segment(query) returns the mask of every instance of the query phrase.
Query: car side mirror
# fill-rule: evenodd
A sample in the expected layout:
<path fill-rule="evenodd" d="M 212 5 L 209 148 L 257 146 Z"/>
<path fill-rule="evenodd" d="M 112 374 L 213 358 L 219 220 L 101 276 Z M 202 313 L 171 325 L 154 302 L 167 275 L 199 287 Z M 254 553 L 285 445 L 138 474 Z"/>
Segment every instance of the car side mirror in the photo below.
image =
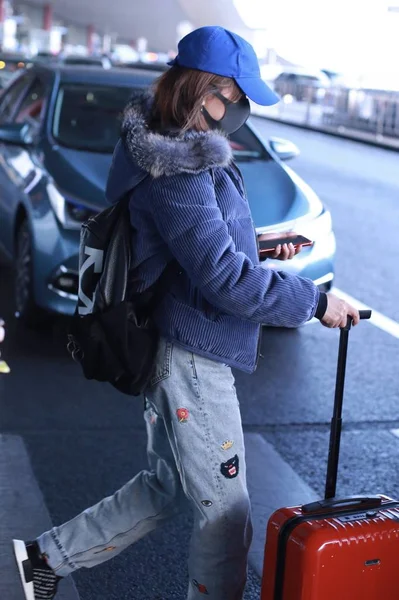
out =
<path fill-rule="evenodd" d="M 297 146 L 291 141 L 275 137 L 269 138 L 269 144 L 273 152 L 277 155 L 280 160 L 285 161 L 290 160 L 299 156 L 300 152 Z"/>
<path fill-rule="evenodd" d="M 6 123 L 1 125 L 0 126 L 0 143 L 5 143 L 26 146 L 32 144 L 33 140 L 31 128 L 28 123 Z"/>

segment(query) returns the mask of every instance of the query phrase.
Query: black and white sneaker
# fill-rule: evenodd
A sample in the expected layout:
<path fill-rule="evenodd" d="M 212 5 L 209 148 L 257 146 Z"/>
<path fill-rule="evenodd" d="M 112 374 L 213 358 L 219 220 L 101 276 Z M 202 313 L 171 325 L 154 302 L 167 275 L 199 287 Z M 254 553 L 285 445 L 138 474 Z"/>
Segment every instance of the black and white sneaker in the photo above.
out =
<path fill-rule="evenodd" d="M 14 551 L 26 600 L 52 600 L 55 596 L 57 591 L 58 583 L 61 578 L 57 576 L 47 563 L 40 551 L 39 547 L 36 541 L 26 543 L 21 540 L 13 540 Z"/>

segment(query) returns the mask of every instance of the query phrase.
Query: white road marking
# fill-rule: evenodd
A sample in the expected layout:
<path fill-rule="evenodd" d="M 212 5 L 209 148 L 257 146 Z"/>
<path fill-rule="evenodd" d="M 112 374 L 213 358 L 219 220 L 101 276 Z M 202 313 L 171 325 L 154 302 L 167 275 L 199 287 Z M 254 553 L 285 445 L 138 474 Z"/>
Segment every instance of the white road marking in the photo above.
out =
<path fill-rule="evenodd" d="M 372 310 L 372 315 L 369 322 L 373 325 L 394 337 L 399 339 L 399 323 L 377 311 L 371 307 L 351 296 L 345 292 L 337 288 L 333 288 L 331 291 L 337 296 L 349 303 L 359 310 Z M 320 322 L 314 318 L 306 323 L 306 325 L 317 323 Z"/>
<path fill-rule="evenodd" d="M 337 296 L 351 304 L 360 310 L 372 310 L 372 315 L 369 321 L 370 323 L 389 334 L 398 339 L 399 339 L 399 323 L 377 311 L 371 307 L 367 305 L 347 294 L 341 290 L 337 288 L 333 288 L 332 292 L 336 294 Z"/>
<path fill-rule="evenodd" d="M 281 507 L 301 505 L 319 499 L 315 491 L 311 489 L 293 469 L 280 455 L 272 445 L 264 439 L 262 435 L 255 433 L 244 433 L 245 441 L 248 487 L 252 507 L 253 537 L 249 558 L 252 567 L 261 577 L 263 568 L 264 549 L 268 519 L 274 511 Z"/>
<path fill-rule="evenodd" d="M 12 539 L 17 538 L 27 540 L 33 540 L 38 534 L 51 528 L 52 524 L 44 499 L 34 474 L 24 442 L 20 436 L 0 434 L 0 505 L 1 509 L 0 530 L 0 598 L 11 600 L 20 600 L 23 596 L 23 589 L 13 551 Z M 80 600 L 73 578 L 69 577 L 62 580 L 56 600 Z"/>

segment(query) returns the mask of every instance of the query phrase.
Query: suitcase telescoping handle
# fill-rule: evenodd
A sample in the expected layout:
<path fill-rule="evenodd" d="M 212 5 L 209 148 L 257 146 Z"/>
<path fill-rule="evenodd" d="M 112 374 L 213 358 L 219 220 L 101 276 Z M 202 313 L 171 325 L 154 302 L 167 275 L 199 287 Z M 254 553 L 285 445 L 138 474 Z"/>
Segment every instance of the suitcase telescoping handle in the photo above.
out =
<path fill-rule="evenodd" d="M 338 359 L 333 417 L 331 421 L 330 439 L 327 471 L 325 491 L 325 500 L 335 498 L 340 447 L 342 423 L 342 412 L 344 389 L 346 366 L 349 334 L 352 324 L 352 318 L 348 316 L 347 326 L 340 329 L 340 335 Z M 372 312 L 371 310 L 359 310 L 360 319 L 370 319 Z"/>

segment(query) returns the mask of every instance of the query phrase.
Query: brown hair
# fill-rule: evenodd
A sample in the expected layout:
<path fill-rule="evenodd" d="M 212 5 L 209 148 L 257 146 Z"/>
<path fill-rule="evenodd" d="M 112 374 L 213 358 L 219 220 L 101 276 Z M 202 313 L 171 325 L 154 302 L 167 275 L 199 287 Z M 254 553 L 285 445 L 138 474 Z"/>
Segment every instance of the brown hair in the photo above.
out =
<path fill-rule="evenodd" d="M 174 66 L 164 73 L 157 81 L 155 85 L 155 93 L 153 109 L 153 121 L 158 123 L 161 128 L 176 127 L 185 131 L 190 129 L 194 129 L 199 131 L 203 129 L 203 121 L 201 113 L 202 104 L 206 96 L 216 90 L 220 91 L 233 85 L 236 91 L 230 99 L 237 102 L 243 93 L 232 79 L 197 70 Z"/>

